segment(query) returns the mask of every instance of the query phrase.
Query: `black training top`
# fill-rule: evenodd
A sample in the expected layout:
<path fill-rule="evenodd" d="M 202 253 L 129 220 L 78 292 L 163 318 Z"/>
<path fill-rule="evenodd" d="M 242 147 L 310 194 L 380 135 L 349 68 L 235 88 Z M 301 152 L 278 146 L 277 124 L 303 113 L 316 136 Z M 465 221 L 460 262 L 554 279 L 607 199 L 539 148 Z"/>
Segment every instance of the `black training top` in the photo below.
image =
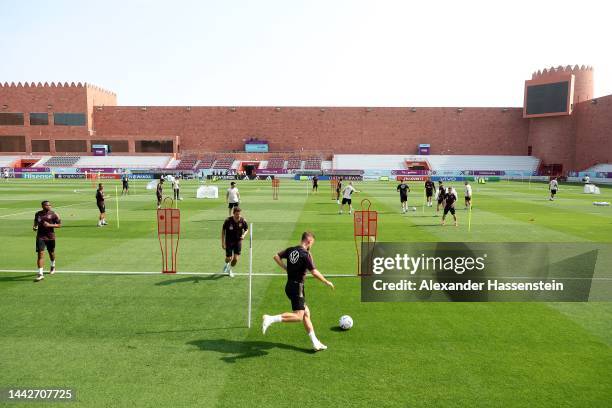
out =
<path fill-rule="evenodd" d="M 401 196 L 403 197 L 407 196 L 407 194 L 410 190 L 409 186 L 405 183 L 402 183 L 397 186 L 397 191 L 399 191 Z"/>
<path fill-rule="evenodd" d="M 156 195 L 159 197 L 161 197 L 162 196 L 163 188 L 161 183 L 158 183 L 156 191 Z"/>
<path fill-rule="evenodd" d="M 223 229 L 225 232 L 225 243 L 228 245 L 234 244 L 238 244 L 241 240 L 243 233 L 248 230 L 248 223 L 244 218 L 240 217 L 238 221 L 235 221 L 233 217 L 228 217 L 225 221 L 223 225 Z"/>
<path fill-rule="evenodd" d="M 453 193 L 447 193 L 445 196 L 446 203 L 446 207 L 453 207 L 457 199 L 456 195 Z"/>
<path fill-rule="evenodd" d="M 55 240 L 55 235 L 53 227 L 48 227 L 44 226 L 44 222 L 51 224 L 61 224 L 61 221 L 58 215 L 53 211 L 46 211 L 42 210 L 35 213 L 34 222 L 37 226 L 37 239 L 46 240 Z"/>
<path fill-rule="evenodd" d="M 281 259 L 287 259 L 287 275 L 288 281 L 291 281 L 300 283 L 304 283 L 304 279 L 307 272 L 315 269 L 315 267 L 311 254 L 300 245 L 299 246 L 291 247 L 279 252 L 278 255 Z"/>
<path fill-rule="evenodd" d="M 99 188 L 96 192 L 96 200 L 98 204 L 104 204 L 104 196 L 101 190 Z"/>
<path fill-rule="evenodd" d="M 434 183 L 430 180 L 429 180 L 425 182 L 425 189 L 430 191 L 434 191 L 433 190 L 435 187 Z"/>

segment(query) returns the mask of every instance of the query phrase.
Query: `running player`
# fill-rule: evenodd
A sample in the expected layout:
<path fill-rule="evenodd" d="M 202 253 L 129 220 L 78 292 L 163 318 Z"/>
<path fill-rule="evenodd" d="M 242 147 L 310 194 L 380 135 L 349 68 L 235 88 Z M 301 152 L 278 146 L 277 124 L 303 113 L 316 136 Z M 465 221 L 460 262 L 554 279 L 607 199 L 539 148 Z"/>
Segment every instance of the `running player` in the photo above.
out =
<path fill-rule="evenodd" d="M 347 204 L 349 205 L 349 214 L 351 214 L 353 209 L 352 205 L 352 201 L 351 197 L 354 192 L 359 192 L 353 186 L 352 180 L 347 187 L 343 189 L 343 197 L 340 208 L 339 213 L 339 214 L 343 214 L 344 205 Z"/>
<path fill-rule="evenodd" d="M 315 174 L 312 179 L 312 189 L 313 193 L 318 192 L 318 178 Z"/>
<path fill-rule="evenodd" d="M 238 207 L 240 202 L 240 194 L 238 189 L 236 186 L 235 182 L 232 181 L 226 193 L 226 201 L 228 204 L 228 209 L 230 218 L 233 214 L 232 210 L 234 207 Z"/>
<path fill-rule="evenodd" d="M 124 174 L 122 177 L 122 195 L 128 195 L 129 193 L 129 178 L 127 174 Z"/>
<path fill-rule="evenodd" d="M 447 187 L 444 199 L 445 204 L 444 207 L 444 211 L 441 225 L 444 226 L 445 222 L 446 215 L 450 212 L 453 216 L 454 222 L 455 227 L 458 226 L 457 218 L 455 212 L 455 203 L 457 200 L 457 192 L 451 187 Z"/>
<path fill-rule="evenodd" d="M 396 191 L 399 191 L 400 195 L 400 197 L 401 209 L 402 213 L 406 213 L 408 208 L 407 207 L 408 192 L 410 192 L 410 188 L 403 180 L 397 187 Z"/>
<path fill-rule="evenodd" d="M 310 232 L 303 232 L 300 245 L 288 248 L 274 255 L 273 259 L 287 274 L 287 282 L 285 286 L 285 293 L 291 302 L 292 312 L 287 312 L 277 315 L 263 315 L 262 330 L 264 335 L 271 324 L 283 322 L 287 323 L 294 322 L 302 322 L 306 331 L 310 338 L 315 351 L 325 350 L 327 347 L 319 341 L 315 334 L 314 328 L 311 319 L 311 315 L 305 299 L 304 282 L 307 271 L 310 271 L 313 276 L 334 290 L 334 284 L 326 279 L 315 267 L 310 250 L 314 244 L 315 240 L 314 234 Z M 286 266 L 282 259 L 287 259 Z"/>
<path fill-rule="evenodd" d="M 340 204 L 340 196 L 342 189 L 342 178 L 339 178 L 338 181 L 336 189 L 337 204 Z"/>
<path fill-rule="evenodd" d="M 443 185 L 442 181 L 438 181 L 438 190 L 437 201 L 436 216 L 438 215 L 440 208 L 440 207 L 443 203 L 446 195 L 446 191 Z"/>
<path fill-rule="evenodd" d="M 465 199 L 465 208 L 463 209 L 471 209 L 472 203 L 471 204 L 472 196 L 472 188 L 468 181 L 465 181 L 464 191 Z"/>
<path fill-rule="evenodd" d="M 558 182 L 555 176 L 550 180 L 549 187 L 550 192 L 550 196 L 549 200 L 552 201 L 553 201 L 556 194 L 558 190 Z"/>
<path fill-rule="evenodd" d="M 97 226 L 100 227 L 107 225 L 106 219 L 105 208 L 105 199 L 104 188 L 102 183 L 98 183 L 98 188 L 96 192 L 96 202 L 100 213 L 99 216 L 99 220 Z"/>
<path fill-rule="evenodd" d="M 50 201 L 43 201 L 41 204 L 43 210 L 36 212 L 32 229 L 37 232 L 36 239 L 37 264 L 38 272 L 35 282 L 38 282 L 44 279 L 43 271 L 44 265 L 44 250 L 48 250 L 51 263 L 49 274 L 55 274 L 55 235 L 54 228 L 61 228 L 61 220 L 58 214 L 52 211 Z"/>
<path fill-rule="evenodd" d="M 432 182 L 430 178 L 429 177 L 425 183 L 425 193 L 427 202 L 427 206 L 430 207 L 432 206 L 432 199 L 434 192 L 435 188 L 435 184 Z"/>
<path fill-rule="evenodd" d="M 227 218 L 223 224 L 221 237 L 222 247 L 225 251 L 225 265 L 223 269 L 224 273 L 229 275 L 229 277 L 235 277 L 232 269 L 238 262 L 241 252 L 242 242 L 248 230 L 248 224 L 246 220 L 240 216 L 241 210 L 239 207 L 234 207 L 232 216 Z"/>
<path fill-rule="evenodd" d="M 161 207 L 162 200 L 163 196 L 163 187 L 164 179 L 165 178 L 161 177 L 157 185 L 156 192 L 157 204 L 157 208 L 160 209 Z"/>

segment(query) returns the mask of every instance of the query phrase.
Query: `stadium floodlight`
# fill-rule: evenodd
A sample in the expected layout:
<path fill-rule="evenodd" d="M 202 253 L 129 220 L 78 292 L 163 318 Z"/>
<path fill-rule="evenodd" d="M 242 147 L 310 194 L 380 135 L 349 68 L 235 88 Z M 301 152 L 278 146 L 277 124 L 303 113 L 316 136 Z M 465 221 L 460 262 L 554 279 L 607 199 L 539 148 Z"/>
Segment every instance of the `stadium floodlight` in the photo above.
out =
<path fill-rule="evenodd" d="M 463 108 L 457 108 L 457 112 L 459 113 L 463 112 Z"/>
<path fill-rule="evenodd" d="M 416 112 L 417 110 L 414 106 L 412 109 L 411 107 L 411 112 Z"/>
<path fill-rule="evenodd" d="M 598 102 L 598 100 L 596 99 L 592 99 L 591 102 L 591 104 L 597 104 Z"/>

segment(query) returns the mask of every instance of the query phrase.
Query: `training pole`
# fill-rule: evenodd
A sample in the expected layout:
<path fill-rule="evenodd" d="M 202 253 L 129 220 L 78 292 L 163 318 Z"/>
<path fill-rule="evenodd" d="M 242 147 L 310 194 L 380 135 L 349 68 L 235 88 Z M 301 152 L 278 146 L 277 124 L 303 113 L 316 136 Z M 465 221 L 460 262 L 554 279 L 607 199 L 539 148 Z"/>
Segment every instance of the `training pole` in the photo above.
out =
<path fill-rule="evenodd" d="M 115 194 L 116 208 L 116 214 L 117 224 L 117 228 L 119 228 L 119 209 L 118 188 L 119 187 L 115 186 L 116 196 Z"/>
<path fill-rule="evenodd" d="M 249 230 L 250 235 L 249 256 L 249 264 L 248 287 L 248 319 L 247 326 L 250 330 L 251 326 L 252 304 L 252 277 L 253 255 L 253 243 L 252 245 L 253 237 L 253 224 L 251 223 Z"/>
<path fill-rule="evenodd" d="M 470 201 L 470 205 L 468 217 L 468 232 L 471 232 L 471 227 L 472 209 L 472 204 Z"/>

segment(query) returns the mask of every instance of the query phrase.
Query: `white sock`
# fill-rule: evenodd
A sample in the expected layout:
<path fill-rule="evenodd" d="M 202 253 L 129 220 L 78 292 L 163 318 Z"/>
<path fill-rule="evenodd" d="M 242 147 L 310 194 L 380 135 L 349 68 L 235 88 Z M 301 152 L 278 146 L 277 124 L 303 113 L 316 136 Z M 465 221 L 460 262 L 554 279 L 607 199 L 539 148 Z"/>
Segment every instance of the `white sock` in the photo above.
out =
<path fill-rule="evenodd" d="M 38 275 L 43 275 L 43 268 L 38 268 Z"/>
<path fill-rule="evenodd" d="M 282 315 L 272 315 L 274 316 L 270 316 L 270 319 L 271 323 L 278 323 L 282 322 Z"/>
<path fill-rule="evenodd" d="M 309 333 L 308 334 L 314 346 L 315 345 L 319 343 L 319 341 L 316 336 L 314 330 L 313 330 Z"/>
<path fill-rule="evenodd" d="M 52 260 L 51 262 L 51 266 L 54 267 L 55 267 L 55 260 Z"/>

